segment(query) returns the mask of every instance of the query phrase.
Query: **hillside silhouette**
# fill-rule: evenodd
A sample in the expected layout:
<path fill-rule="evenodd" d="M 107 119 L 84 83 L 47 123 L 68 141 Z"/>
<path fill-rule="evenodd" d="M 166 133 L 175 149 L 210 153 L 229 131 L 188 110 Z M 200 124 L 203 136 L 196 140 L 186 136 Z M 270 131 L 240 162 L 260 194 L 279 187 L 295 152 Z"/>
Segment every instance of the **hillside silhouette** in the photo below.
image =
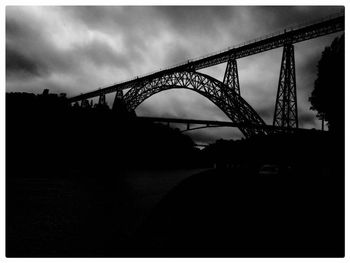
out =
<path fill-rule="evenodd" d="M 24 166 L 50 170 L 48 177 L 52 176 L 56 169 L 77 168 L 86 169 L 86 164 L 90 164 L 88 169 L 103 169 L 102 163 L 107 164 L 113 162 L 116 168 L 132 166 L 168 166 L 185 165 L 190 156 L 196 153 L 192 140 L 175 129 L 159 124 L 149 123 L 132 118 L 124 118 L 109 109 L 107 105 L 98 105 L 91 107 L 69 106 L 66 98 L 62 95 L 44 93 L 39 95 L 23 93 L 8 93 L 6 99 L 7 149 L 9 169 L 21 168 L 16 164 L 20 161 Z"/>

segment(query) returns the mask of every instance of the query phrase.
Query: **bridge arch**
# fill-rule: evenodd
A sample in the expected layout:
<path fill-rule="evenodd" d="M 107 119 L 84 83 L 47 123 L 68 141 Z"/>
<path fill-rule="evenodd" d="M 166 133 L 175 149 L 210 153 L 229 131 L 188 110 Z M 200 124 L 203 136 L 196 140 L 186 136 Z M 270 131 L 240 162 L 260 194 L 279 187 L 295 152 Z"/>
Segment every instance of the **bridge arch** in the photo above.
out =
<path fill-rule="evenodd" d="M 128 111 L 132 111 L 145 100 L 155 94 L 165 90 L 182 88 L 192 90 L 206 97 L 222 110 L 235 124 L 248 124 L 248 126 L 239 128 L 246 138 L 257 134 L 266 134 L 266 131 L 262 128 L 257 128 L 256 126 L 264 127 L 265 123 L 256 112 L 240 95 L 230 90 L 229 87 L 220 81 L 212 77 L 205 74 L 193 71 L 181 71 L 179 72 L 173 72 L 145 81 L 139 83 L 128 91 L 123 97 L 126 106 Z M 250 128 L 249 125 L 255 126 Z"/>

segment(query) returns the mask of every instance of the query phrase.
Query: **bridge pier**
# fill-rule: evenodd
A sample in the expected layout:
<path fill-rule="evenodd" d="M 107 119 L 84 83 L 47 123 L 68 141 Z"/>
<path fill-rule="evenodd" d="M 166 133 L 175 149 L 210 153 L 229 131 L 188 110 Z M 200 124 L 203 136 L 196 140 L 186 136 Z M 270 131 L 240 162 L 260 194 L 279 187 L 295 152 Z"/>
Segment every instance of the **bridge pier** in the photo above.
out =
<path fill-rule="evenodd" d="M 240 95 L 240 88 L 238 75 L 238 71 L 237 62 L 235 58 L 230 58 L 227 63 L 227 65 L 223 81 L 223 83 L 233 90 L 236 93 Z"/>
<path fill-rule="evenodd" d="M 106 103 L 106 99 L 105 94 L 101 94 L 99 97 L 99 99 L 98 104 L 101 105 L 105 105 Z"/>
<path fill-rule="evenodd" d="M 289 43 L 284 44 L 279 80 L 274 115 L 273 126 L 279 127 L 290 128 L 298 128 L 297 98 L 296 87 L 295 63 L 294 52 L 294 45 Z"/>
<path fill-rule="evenodd" d="M 136 115 L 136 114 L 134 110 L 130 111 L 132 112 L 128 111 L 124 98 L 123 91 L 120 89 L 116 91 L 116 93 L 112 108 L 112 111 L 116 113 L 116 115 L 117 115 L 121 117 L 135 117 Z"/>

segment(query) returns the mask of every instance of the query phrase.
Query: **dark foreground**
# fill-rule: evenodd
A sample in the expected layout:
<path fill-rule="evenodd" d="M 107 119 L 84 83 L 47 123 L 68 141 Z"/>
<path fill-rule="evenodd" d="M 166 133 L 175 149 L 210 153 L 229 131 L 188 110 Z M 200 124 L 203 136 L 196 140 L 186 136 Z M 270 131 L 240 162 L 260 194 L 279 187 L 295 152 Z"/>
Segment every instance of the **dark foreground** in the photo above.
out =
<path fill-rule="evenodd" d="M 160 250 L 162 255 L 233 257 L 340 257 L 344 255 L 344 234 L 343 193 L 338 182 L 326 176 L 308 177 L 306 173 L 300 177 L 284 174 L 277 176 L 258 176 L 254 173 L 248 174 L 241 171 L 226 170 L 218 171 L 213 170 L 192 177 L 183 183 L 164 200 L 150 219 L 141 235 L 141 244 L 147 240 L 148 247 L 154 248 L 153 252 L 160 248 L 165 250 Z M 180 248 L 175 253 L 174 248 Z"/>
<path fill-rule="evenodd" d="M 177 130 L 160 124 L 150 123 L 100 104 L 90 107 L 76 105 L 72 108 L 64 97 L 45 92 L 41 95 L 22 93 L 11 93 L 6 95 L 6 257 L 97 257 L 178 256 L 253 257 L 257 256 L 280 257 L 344 257 L 344 135 L 340 113 L 339 120 L 340 128 L 329 132 L 309 131 L 258 136 L 241 140 L 229 141 L 219 140 L 202 150 L 195 148 L 192 139 Z M 199 172 L 190 169 L 209 168 L 215 165 L 218 169 Z M 271 165 L 266 174 L 260 172 L 263 165 Z M 140 172 L 135 178 L 129 173 L 134 168 Z M 277 174 L 273 170 L 274 165 L 281 168 Z"/>
<path fill-rule="evenodd" d="M 310 170 L 281 171 L 278 175 L 260 175 L 257 170 L 246 167 L 239 168 L 208 170 L 184 180 L 164 197 L 158 194 L 154 187 L 145 183 L 143 189 L 134 188 L 121 177 L 99 180 L 91 178 L 82 180 L 77 177 L 58 179 L 25 179 L 7 180 L 7 237 L 6 248 L 8 257 L 159 257 L 186 257 L 190 256 L 203 257 L 211 256 L 216 257 L 342 257 L 344 253 L 344 194 L 342 177 L 333 176 L 337 170 L 318 171 L 314 173 Z"/>

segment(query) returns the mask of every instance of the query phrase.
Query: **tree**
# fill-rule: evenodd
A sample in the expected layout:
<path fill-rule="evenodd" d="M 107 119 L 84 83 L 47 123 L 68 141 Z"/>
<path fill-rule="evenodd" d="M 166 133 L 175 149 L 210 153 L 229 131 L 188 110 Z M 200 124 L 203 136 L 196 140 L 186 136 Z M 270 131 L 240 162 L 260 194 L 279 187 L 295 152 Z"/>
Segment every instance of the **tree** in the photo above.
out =
<path fill-rule="evenodd" d="M 345 76 L 344 71 L 345 67 L 344 52 L 344 34 L 340 37 L 335 38 L 331 45 L 322 52 L 322 56 L 318 64 L 318 71 L 317 78 L 314 84 L 314 88 L 309 99 L 312 105 L 309 109 L 317 111 L 317 118 L 326 120 L 330 131 L 342 131 L 344 128 L 344 80 Z"/>

